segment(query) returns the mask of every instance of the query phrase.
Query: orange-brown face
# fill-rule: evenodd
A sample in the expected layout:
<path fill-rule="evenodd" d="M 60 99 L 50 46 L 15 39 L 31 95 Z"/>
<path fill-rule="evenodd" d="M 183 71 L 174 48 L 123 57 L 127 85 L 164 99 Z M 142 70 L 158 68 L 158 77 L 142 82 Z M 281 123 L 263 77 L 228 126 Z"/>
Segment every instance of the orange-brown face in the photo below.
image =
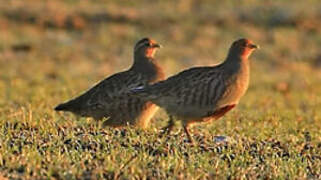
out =
<path fill-rule="evenodd" d="M 145 51 L 145 55 L 148 57 L 153 57 L 157 49 L 161 47 L 157 42 L 153 40 L 149 40 L 149 44 L 148 44 L 146 49 Z"/>
<path fill-rule="evenodd" d="M 251 40 L 245 39 L 241 39 L 236 41 L 235 41 L 232 46 L 232 49 L 237 50 L 237 53 L 240 53 L 240 56 L 246 58 L 250 57 L 249 56 L 254 50 L 259 48 L 259 46 L 254 44 Z"/>
<path fill-rule="evenodd" d="M 141 40 L 136 44 L 135 48 L 135 52 L 136 52 L 140 53 L 138 52 L 144 53 L 145 56 L 149 57 L 153 57 L 157 49 L 161 47 L 161 45 L 160 45 L 155 41 L 149 38 L 145 38 Z"/>

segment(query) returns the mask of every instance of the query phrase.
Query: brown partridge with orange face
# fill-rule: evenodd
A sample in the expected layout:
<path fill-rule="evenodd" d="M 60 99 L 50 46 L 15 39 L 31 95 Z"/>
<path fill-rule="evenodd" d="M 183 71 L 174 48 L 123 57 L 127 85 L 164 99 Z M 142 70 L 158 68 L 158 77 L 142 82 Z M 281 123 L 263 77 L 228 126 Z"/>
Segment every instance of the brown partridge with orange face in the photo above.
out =
<path fill-rule="evenodd" d="M 192 141 L 188 128 L 195 123 L 208 122 L 218 119 L 237 105 L 240 99 L 245 93 L 248 87 L 249 83 L 250 68 L 248 58 L 254 50 L 258 48 L 258 46 L 252 43 L 252 41 L 245 39 L 241 39 L 234 42 L 230 48 L 226 60 L 222 63 L 215 66 L 201 67 L 197 67 L 186 70 L 163 81 L 148 86 L 137 88 L 131 91 L 136 95 L 150 101 L 164 108 L 170 116 L 170 124 L 166 127 L 170 130 L 174 125 L 172 116 L 175 116 L 181 120 L 190 141 Z"/>
<path fill-rule="evenodd" d="M 154 41 L 148 38 L 144 38 L 136 43 L 134 50 L 134 64 L 126 71 L 115 74 L 105 79 L 81 95 L 65 103 L 59 105 L 54 109 L 57 111 L 69 111 L 74 113 L 74 114 L 86 117 L 92 117 L 97 120 L 108 118 L 104 123 L 104 126 L 122 127 L 128 124 L 144 128 L 148 126 L 150 120 L 159 107 L 149 102 L 138 97 L 134 97 L 130 96 L 130 89 L 140 86 L 147 86 L 147 85 L 164 79 L 164 74 L 162 68 L 157 63 L 154 57 L 155 52 L 161 46 Z"/>

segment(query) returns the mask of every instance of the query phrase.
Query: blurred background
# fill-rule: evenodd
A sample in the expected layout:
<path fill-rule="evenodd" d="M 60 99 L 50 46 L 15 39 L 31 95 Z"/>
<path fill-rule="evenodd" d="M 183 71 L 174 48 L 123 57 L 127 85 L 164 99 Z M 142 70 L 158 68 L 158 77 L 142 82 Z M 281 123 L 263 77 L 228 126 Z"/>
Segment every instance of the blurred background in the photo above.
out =
<path fill-rule="evenodd" d="M 97 1 L 79 0 L 57 0 L 53 1 L 35 0 L 28 1 L 16 0 L 10 1 L 0 0 L 0 90 L 1 88 L 0 101 L 1 112 L 4 117 L 18 117 L 17 112 L 32 110 L 37 117 L 32 122 L 65 122 L 66 117 L 60 117 L 51 110 L 56 104 L 77 95 L 98 81 L 114 73 L 127 69 L 132 64 L 133 46 L 142 37 L 151 37 L 164 46 L 155 56 L 168 76 L 172 75 L 186 68 L 203 65 L 212 65 L 223 61 L 233 40 L 243 37 L 249 38 L 262 47 L 251 56 L 251 81 L 249 90 L 231 119 L 246 111 L 246 117 L 256 119 L 259 123 L 266 114 L 278 116 L 274 128 L 279 127 L 278 122 L 284 121 L 295 127 L 308 126 L 317 131 L 320 126 L 320 120 L 321 68 L 321 4 L 319 0 L 284 0 L 280 1 L 270 0 L 261 1 L 247 0 L 242 1 L 196 0 L 131 1 L 119 0 Z M 258 129 L 253 129 L 253 134 L 257 133 Z"/>
<path fill-rule="evenodd" d="M 137 179 L 167 179 L 172 176 L 181 179 L 245 179 L 320 179 L 321 175 L 321 38 L 321 0 L 176 0 L 131 0 L 0 0 L 0 180 L 2 176 L 17 179 L 97 179 L 101 178 L 112 179 L 126 179 L 134 174 Z M 57 104 L 76 96 L 97 82 L 113 74 L 127 69 L 133 63 L 133 46 L 142 37 L 150 37 L 164 46 L 155 56 L 168 77 L 189 67 L 213 65 L 223 61 L 232 42 L 244 37 L 261 46 L 260 50 L 254 52 L 251 57 L 251 80 L 249 89 L 236 108 L 221 119 L 210 124 L 193 127 L 191 130 L 201 146 L 192 147 L 184 141 L 185 135 L 178 130 L 180 126 L 166 139 L 159 138 L 157 130 L 164 126 L 168 118 L 163 110 L 155 115 L 150 129 L 143 131 L 128 128 L 121 131 L 113 129 L 102 129 L 89 118 L 78 118 L 69 113 L 57 113 L 52 110 Z M 217 147 L 213 141 L 215 135 L 226 135 L 237 141 L 237 145 Z"/>

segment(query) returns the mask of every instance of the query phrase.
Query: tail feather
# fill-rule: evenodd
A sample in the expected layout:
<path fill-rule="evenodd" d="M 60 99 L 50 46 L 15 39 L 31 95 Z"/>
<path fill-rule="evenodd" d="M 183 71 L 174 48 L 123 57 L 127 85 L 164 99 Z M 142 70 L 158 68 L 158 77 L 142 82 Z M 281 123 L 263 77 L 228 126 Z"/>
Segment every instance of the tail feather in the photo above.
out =
<path fill-rule="evenodd" d="M 58 105 L 53 109 L 56 111 L 68 111 L 69 108 L 67 107 L 69 107 L 67 103 L 63 103 Z"/>
<path fill-rule="evenodd" d="M 147 96 L 148 94 L 145 87 L 144 86 L 141 86 L 134 88 L 129 91 L 135 96 L 140 97 L 142 98 Z"/>
<path fill-rule="evenodd" d="M 139 94 L 145 92 L 143 91 L 147 91 L 146 90 L 144 86 L 138 86 L 140 87 L 136 87 L 132 89 L 130 89 L 131 93 L 139 95 Z"/>
<path fill-rule="evenodd" d="M 55 107 L 54 110 L 57 111 L 68 111 L 75 112 L 79 110 L 80 108 L 81 110 L 81 102 L 78 102 L 77 99 L 74 99 L 67 102 L 63 103 L 62 103 Z"/>
<path fill-rule="evenodd" d="M 150 93 L 150 89 L 147 87 L 141 86 L 130 90 L 130 91 L 132 94 L 133 95 L 137 97 L 141 98 L 145 100 L 152 100 L 154 98 L 153 94 Z"/>

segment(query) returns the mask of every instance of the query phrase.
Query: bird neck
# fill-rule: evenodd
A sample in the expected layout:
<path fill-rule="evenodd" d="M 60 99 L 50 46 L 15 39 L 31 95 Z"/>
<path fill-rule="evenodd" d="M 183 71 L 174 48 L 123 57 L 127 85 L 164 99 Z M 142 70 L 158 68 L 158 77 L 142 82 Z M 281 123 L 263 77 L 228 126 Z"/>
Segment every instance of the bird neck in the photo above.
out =
<path fill-rule="evenodd" d="M 237 53 L 232 53 L 230 52 L 224 63 L 226 68 L 227 69 L 234 72 L 238 72 L 241 69 L 245 70 L 249 69 L 249 61 L 247 57 L 247 56 L 240 55 Z"/>
<path fill-rule="evenodd" d="M 164 73 L 162 69 L 154 58 L 145 56 L 140 56 L 134 55 L 134 62 L 131 68 L 133 70 L 146 75 L 152 79 L 159 80 L 165 79 L 164 78 Z"/>
<path fill-rule="evenodd" d="M 152 64 L 153 59 L 150 58 L 145 56 L 135 54 L 134 57 L 134 62 L 131 68 L 134 69 L 142 69 L 147 68 L 151 66 L 152 66 L 153 62 Z"/>

